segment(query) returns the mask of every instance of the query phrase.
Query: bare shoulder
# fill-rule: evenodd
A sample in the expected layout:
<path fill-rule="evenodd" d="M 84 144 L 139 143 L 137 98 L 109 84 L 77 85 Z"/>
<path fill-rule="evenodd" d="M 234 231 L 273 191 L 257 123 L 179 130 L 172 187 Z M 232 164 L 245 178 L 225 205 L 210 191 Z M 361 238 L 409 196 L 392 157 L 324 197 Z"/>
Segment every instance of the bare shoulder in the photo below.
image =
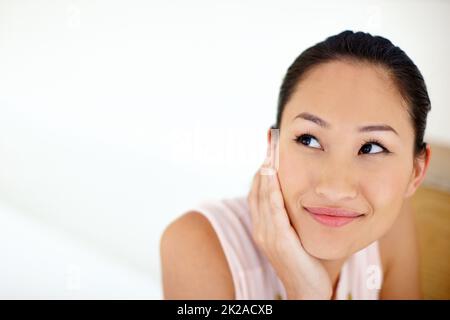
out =
<path fill-rule="evenodd" d="M 234 287 L 231 273 L 222 247 L 215 231 L 207 218 L 199 212 L 191 211 L 179 217 L 168 225 L 162 235 L 160 242 L 160 253 L 164 299 L 234 299 Z"/>
<path fill-rule="evenodd" d="M 382 262 L 384 278 L 381 294 L 382 299 L 406 299 L 410 298 L 415 299 L 421 298 L 419 260 L 419 249 L 417 232 L 414 214 L 410 199 L 406 199 L 399 215 L 391 228 L 379 241 L 380 247 L 380 254 Z"/>

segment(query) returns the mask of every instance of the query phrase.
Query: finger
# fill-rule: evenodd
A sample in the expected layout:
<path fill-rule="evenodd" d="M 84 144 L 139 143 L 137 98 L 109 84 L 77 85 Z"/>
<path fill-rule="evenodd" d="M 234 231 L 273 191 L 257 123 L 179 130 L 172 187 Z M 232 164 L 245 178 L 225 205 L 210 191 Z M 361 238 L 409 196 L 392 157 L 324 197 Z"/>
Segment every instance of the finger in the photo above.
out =
<path fill-rule="evenodd" d="M 259 219 L 258 220 L 259 210 L 259 194 L 260 176 L 259 169 L 255 174 L 252 180 L 251 188 L 247 198 L 248 203 L 251 216 L 253 223 L 256 223 Z"/>
<path fill-rule="evenodd" d="M 270 136 L 271 136 L 267 151 L 267 156 L 269 159 L 269 163 L 267 166 L 275 170 L 276 171 L 278 171 L 279 165 L 279 150 L 280 130 L 278 129 L 273 129 L 272 127 Z"/>
<path fill-rule="evenodd" d="M 266 157 L 264 162 L 260 168 L 259 185 L 257 187 L 258 198 L 257 196 L 258 215 L 257 219 L 265 229 L 269 228 L 272 223 L 270 215 L 272 214 L 272 208 L 270 205 L 271 200 L 270 199 L 271 196 L 269 188 L 274 175 L 276 176 L 276 170 L 278 167 L 276 161 L 278 151 L 279 135 L 279 129 L 271 129 L 271 135 L 270 144 L 268 144 L 266 153 Z M 278 197 L 275 194 L 274 197 Z"/>
<path fill-rule="evenodd" d="M 264 223 L 266 233 L 272 233 L 272 236 L 276 235 L 281 230 L 289 227 L 290 221 L 285 206 L 284 200 L 279 181 L 278 175 L 276 172 L 272 175 L 261 175 L 259 199 L 259 204 L 260 218 Z"/>
<path fill-rule="evenodd" d="M 279 129 L 271 129 L 271 135 L 270 144 L 268 144 L 266 154 L 266 158 L 262 167 L 261 174 L 266 175 L 274 175 L 278 171 L 279 163 Z"/>
<path fill-rule="evenodd" d="M 276 172 L 278 172 L 279 164 L 279 150 L 280 134 L 280 130 L 278 129 L 271 129 L 271 142 L 272 160 L 272 166 Z"/>
<path fill-rule="evenodd" d="M 284 204 L 280 190 L 277 190 L 277 183 L 276 185 L 277 174 L 276 173 L 273 175 L 261 175 L 260 179 L 259 196 L 259 203 L 258 201 L 260 220 L 264 227 L 264 231 L 266 235 L 276 233 L 276 227 L 278 224 L 278 220 L 282 220 L 287 218 L 282 216 L 286 213 L 284 213 Z"/>
<path fill-rule="evenodd" d="M 269 150 L 268 153 L 270 154 L 265 158 L 264 162 L 260 168 L 259 173 L 260 171 L 260 175 L 267 176 L 274 175 L 276 171 L 275 170 L 273 166 L 272 154 Z"/>
<path fill-rule="evenodd" d="M 250 193 L 249 194 L 248 199 L 250 210 L 252 213 L 252 217 L 253 221 L 260 221 L 259 216 L 262 214 L 259 212 L 261 209 L 260 202 L 262 198 L 261 196 L 261 176 L 273 174 L 272 170 L 270 169 L 270 165 L 271 161 L 270 156 L 271 156 L 270 147 L 268 147 L 266 153 L 266 157 L 264 161 L 259 168 L 254 177 L 253 180 Z"/>
<path fill-rule="evenodd" d="M 264 163 L 263 167 L 268 167 L 270 168 L 261 171 L 262 178 L 261 176 L 260 194 L 264 200 L 267 200 L 266 204 L 268 209 L 272 212 L 282 210 L 284 209 L 284 202 L 282 196 L 277 173 L 278 169 L 279 137 L 279 129 L 271 129 L 271 135 L 270 144 L 267 149 L 267 157 Z"/>
<path fill-rule="evenodd" d="M 284 201 L 280 187 L 277 172 L 273 175 L 262 175 L 260 185 L 260 195 L 259 193 L 260 200 L 259 202 L 262 207 L 267 210 L 263 210 L 269 214 L 275 214 L 281 211 L 285 211 Z"/>

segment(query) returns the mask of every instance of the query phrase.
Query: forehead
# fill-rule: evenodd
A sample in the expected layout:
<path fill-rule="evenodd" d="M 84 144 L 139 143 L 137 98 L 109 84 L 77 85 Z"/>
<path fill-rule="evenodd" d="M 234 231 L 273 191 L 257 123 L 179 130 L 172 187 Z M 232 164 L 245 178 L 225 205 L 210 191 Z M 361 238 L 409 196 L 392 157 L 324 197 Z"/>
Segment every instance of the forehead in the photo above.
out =
<path fill-rule="evenodd" d="M 389 75 L 383 68 L 366 63 L 339 61 L 333 61 L 315 67 L 308 72 L 300 82 L 286 105 L 283 116 L 283 122 L 290 122 L 299 113 L 305 111 L 310 112 L 332 123 L 338 123 L 343 126 L 354 126 L 366 123 L 383 123 L 391 125 L 400 131 L 412 130 L 406 104 Z"/>

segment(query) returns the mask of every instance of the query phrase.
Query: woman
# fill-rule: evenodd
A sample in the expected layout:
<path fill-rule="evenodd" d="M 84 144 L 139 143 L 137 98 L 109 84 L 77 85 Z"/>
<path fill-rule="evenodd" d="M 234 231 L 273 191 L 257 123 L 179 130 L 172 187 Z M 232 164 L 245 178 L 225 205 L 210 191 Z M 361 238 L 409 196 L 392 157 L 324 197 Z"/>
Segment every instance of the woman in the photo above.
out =
<path fill-rule="evenodd" d="M 405 53 L 385 38 L 360 32 L 345 31 L 305 50 L 290 66 L 281 85 L 276 123 L 268 132 L 268 156 L 254 177 L 249 194 L 245 197 L 202 203 L 177 219 L 168 226 L 161 239 L 161 256 L 164 297 L 168 299 L 421 299 L 419 276 L 417 237 L 409 199 L 421 183 L 427 170 L 431 152 L 429 147 L 423 140 L 427 115 L 431 107 L 425 83 L 420 71 Z"/>

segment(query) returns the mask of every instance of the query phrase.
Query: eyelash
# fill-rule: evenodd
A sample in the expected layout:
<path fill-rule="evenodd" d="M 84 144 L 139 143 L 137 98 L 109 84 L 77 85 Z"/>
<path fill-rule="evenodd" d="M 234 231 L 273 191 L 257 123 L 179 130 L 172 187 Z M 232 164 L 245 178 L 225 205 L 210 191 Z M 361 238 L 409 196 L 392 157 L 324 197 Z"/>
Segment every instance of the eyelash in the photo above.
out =
<path fill-rule="evenodd" d="M 375 139 L 368 139 L 370 140 L 365 140 L 363 144 L 360 146 L 362 147 L 367 144 L 375 144 L 379 146 L 379 147 L 384 151 L 373 154 L 372 155 L 384 153 L 387 154 L 391 153 L 379 140 Z M 307 147 L 299 141 L 301 137 L 307 136 L 311 137 L 319 141 L 315 136 L 308 132 L 304 132 L 306 133 L 299 135 L 295 137 L 294 141 L 306 147 Z M 368 155 L 370 154 L 366 154 L 364 155 Z"/>

